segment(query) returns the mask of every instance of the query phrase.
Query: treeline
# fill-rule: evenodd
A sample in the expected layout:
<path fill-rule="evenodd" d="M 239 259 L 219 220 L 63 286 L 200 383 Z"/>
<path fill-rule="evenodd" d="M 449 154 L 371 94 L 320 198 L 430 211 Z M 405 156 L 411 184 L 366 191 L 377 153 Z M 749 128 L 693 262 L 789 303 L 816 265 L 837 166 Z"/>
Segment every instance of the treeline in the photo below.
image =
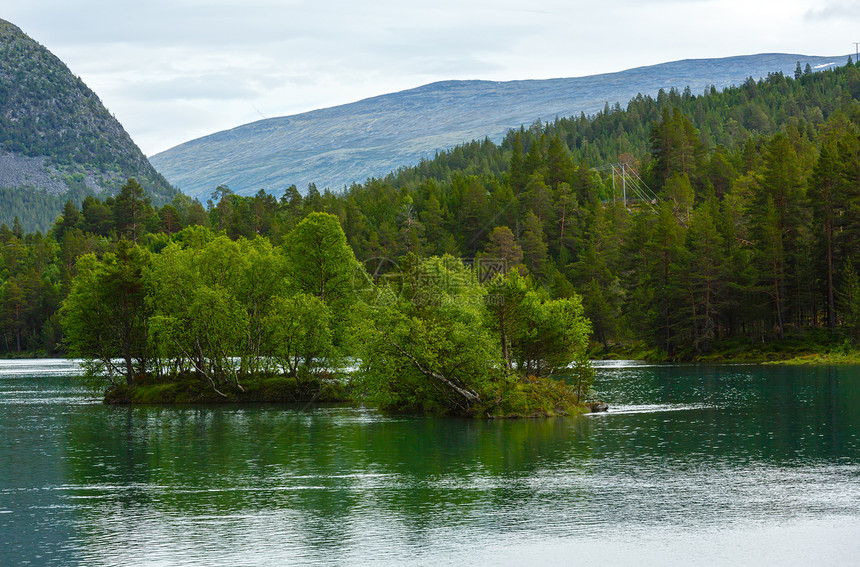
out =
<path fill-rule="evenodd" d="M 181 195 L 156 210 L 131 181 L 115 199 L 86 199 L 79 209 L 70 202 L 48 235 L 21 235 L 10 229 L 0 231 L 4 253 L 0 299 L 4 352 L 49 352 L 58 349 L 55 310 L 75 272 L 74 258 L 84 252 L 111 252 L 122 238 L 158 254 L 187 226 L 205 226 L 234 240 L 266 236 L 275 248 L 312 212 L 329 212 L 339 219 L 349 245 L 357 259 L 388 258 L 398 267 L 402 257 L 450 256 L 468 259 L 493 259 L 530 277 L 551 297 L 561 299 L 580 294 L 597 343 L 641 343 L 674 358 L 688 358 L 707 353 L 727 339 L 773 345 L 811 329 L 828 329 L 833 336 L 851 335 L 860 328 L 860 285 L 857 280 L 860 180 L 860 72 L 852 63 L 815 74 L 800 69 L 794 78 L 779 74 L 716 94 L 667 93 L 654 99 L 638 96 L 626 109 L 608 109 L 593 119 L 574 118 L 511 132 L 502 145 L 477 141 L 406 170 L 334 193 L 309 186 L 304 196 L 292 185 L 279 198 L 262 192 L 246 198 L 219 186 L 205 204 Z M 658 195 L 654 202 L 621 202 L 622 179 L 599 167 L 606 163 L 622 163 Z M 25 288 L 45 297 L 23 305 L 7 282 L 30 279 Z M 46 251 L 36 268 L 35 251 L 40 245 Z"/>
<path fill-rule="evenodd" d="M 28 232 L 40 231 L 45 233 L 49 231 L 56 220 L 59 213 L 63 210 L 64 204 L 70 201 L 80 202 L 91 192 L 75 187 L 71 188 L 66 193 L 59 195 L 50 193 L 46 190 L 29 187 L 8 188 L 0 187 L 0 203 L 2 207 L 0 211 L 0 224 L 14 225 L 16 216 L 20 225 L 28 228 Z"/>

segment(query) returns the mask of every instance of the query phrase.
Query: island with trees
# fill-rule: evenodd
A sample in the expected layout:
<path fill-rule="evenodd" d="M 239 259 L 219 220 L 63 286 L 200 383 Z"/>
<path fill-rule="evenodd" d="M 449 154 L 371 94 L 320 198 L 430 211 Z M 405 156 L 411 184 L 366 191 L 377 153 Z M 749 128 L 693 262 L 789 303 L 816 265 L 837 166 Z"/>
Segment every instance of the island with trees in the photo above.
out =
<path fill-rule="evenodd" d="M 529 277 L 514 269 L 484 273 L 452 256 L 420 258 L 411 254 L 401 259 L 398 270 L 375 276 L 357 261 L 336 216 L 316 211 L 302 220 L 277 248 L 266 238 L 234 240 L 203 227 L 187 227 L 158 252 L 122 239 L 111 253 L 82 255 L 77 261 L 77 272 L 60 313 L 69 354 L 83 360 L 90 380 L 107 382 L 107 402 L 124 403 L 224 401 L 356 401 L 390 409 L 493 417 L 567 414 L 583 411 L 593 374 L 585 356 L 590 328 L 578 296 L 552 299 Z M 576 380 L 557 379 L 571 373 Z"/>

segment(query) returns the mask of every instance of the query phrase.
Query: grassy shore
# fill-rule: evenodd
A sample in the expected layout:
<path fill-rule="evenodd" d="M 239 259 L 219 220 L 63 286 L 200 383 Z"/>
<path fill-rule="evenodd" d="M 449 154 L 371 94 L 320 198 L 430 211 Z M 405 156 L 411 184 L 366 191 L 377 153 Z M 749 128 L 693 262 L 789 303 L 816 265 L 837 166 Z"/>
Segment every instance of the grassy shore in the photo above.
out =
<path fill-rule="evenodd" d="M 797 356 L 789 359 L 768 361 L 764 364 L 785 365 L 860 365 L 860 351 L 855 350 L 847 353 L 838 352 L 824 353 L 814 353 Z"/>
<path fill-rule="evenodd" d="M 825 330 L 815 330 L 789 334 L 782 340 L 771 337 L 760 337 L 755 340 L 748 337 L 735 337 L 713 342 L 707 350 L 677 350 L 670 355 L 667 351 L 640 343 L 610 345 L 609 350 L 599 347 L 594 349 L 591 354 L 594 358 L 607 360 L 618 359 L 642 360 L 662 362 L 747 363 L 826 365 L 831 364 L 860 364 L 860 350 L 855 340 L 843 334 L 832 334 Z"/>
<path fill-rule="evenodd" d="M 550 378 L 537 378 L 531 375 L 528 379 L 508 384 L 497 392 L 493 399 L 485 401 L 473 409 L 472 417 L 499 418 L 524 418 L 580 415 L 591 411 L 589 404 L 579 403 L 574 392 L 573 387 L 563 381 Z"/>
<path fill-rule="evenodd" d="M 361 403 L 362 396 L 348 380 L 320 380 L 299 382 L 293 378 L 278 376 L 261 376 L 243 381 L 241 390 L 234 385 L 225 385 L 219 388 L 223 395 L 216 393 L 207 382 L 191 374 L 169 379 L 144 378 L 132 386 L 117 383 L 106 390 L 104 401 L 108 404 L 127 404 L 136 405 L 161 404 L 275 403 L 344 402 Z M 577 402 L 573 388 L 565 382 L 548 378 L 539 379 L 531 376 L 529 380 L 508 384 L 488 399 L 476 405 L 462 417 L 487 418 L 529 418 L 578 415 L 594 410 L 591 404 Z"/>
<path fill-rule="evenodd" d="M 132 386 L 120 384 L 110 386 L 106 391 L 104 401 L 109 404 L 187 404 L 210 403 L 278 403 L 325 402 L 343 402 L 351 399 L 350 385 L 346 382 L 328 380 L 299 382 L 295 379 L 282 376 L 260 376 L 243 381 L 241 390 L 234 385 L 224 385 L 218 389 L 223 395 L 216 393 L 209 384 L 194 375 L 186 375 L 176 378 L 166 379 L 146 378 Z"/>

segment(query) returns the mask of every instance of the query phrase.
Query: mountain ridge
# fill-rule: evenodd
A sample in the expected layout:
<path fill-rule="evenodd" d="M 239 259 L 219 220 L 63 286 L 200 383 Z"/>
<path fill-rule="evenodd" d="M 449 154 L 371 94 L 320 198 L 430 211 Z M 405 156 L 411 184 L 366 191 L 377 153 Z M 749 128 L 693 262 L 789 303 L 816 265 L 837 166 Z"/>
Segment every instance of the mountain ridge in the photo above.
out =
<path fill-rule="evenodd" d="M 511 129 L 541 120 L 598 112 L 608 104 L 623 104 L 639 94 L 655 95 L 661 90 L 690 88 L 697 93 L 712 86 L 719 89 L 740 84 L 749 77 L 760 78 L 772 72 L 793 73 L 797 62 L 819 69 L 842 63 L 845 56 L 813 56 L 772 53 L 712 59 L 688 59 L 585 77 L 502 81 L 470 80 L 446 80 L 345 104 L 292 115 L 260 120 L 198 138 L 151 156 L 150 161 L 167 179 L 188 195 L 203 197 L 222 184 L 241 194 L 252 194 L 261 189 L 277 195 L 292 183 L 303 189 L 309 183 L 336 189 L 433 157 L 435 153 L 472 140 L 487 137 L 497 142 Z"/>

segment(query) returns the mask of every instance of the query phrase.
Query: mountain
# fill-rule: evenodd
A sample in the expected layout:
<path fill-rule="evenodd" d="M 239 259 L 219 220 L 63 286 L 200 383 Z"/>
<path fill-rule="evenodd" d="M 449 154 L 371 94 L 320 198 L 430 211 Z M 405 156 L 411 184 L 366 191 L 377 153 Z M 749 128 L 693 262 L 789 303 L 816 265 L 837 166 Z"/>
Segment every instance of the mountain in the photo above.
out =
<path fill-rule="evenodd" d="M 0 221 L 11 225 L 15 215 L 20 218 L 25 229 L 45 229 L 56 217 L 67 199 L 79 200 L 86 195 L 114 194 L 128 178 L 135 176 L 156 203 L 168 202 L 177 192 L 152 166 L 121 125 L 104 106 L 96 94 L 71 72 L 62 61 L 11 23 L 0 19 Z"/>
<path fill-rule="evenodd" d="M 541 120 L 598 112 L 608 104 L 623 103 L 640 94 L 655 95 L 661 90 L 689 88 L 699 94 L 712 85 L 719 89 L 743 83 L 749 77 L 759 79 L 775 71 L 793 75 L 798 62 L 817 70 L 844 63 L 847 57 L 817 57 L 789 54 L 764 54 L 716 59 L 686 60 L 588 77 L 502 82 L 476 81 L 445 81 L 352 103 L 291 116 L 266 119 L 193 140 L 150 157 L 151 162 L 174 185 L 191 196 L 206 197 L 221 183 L 240 194 L 252 194 L 262 189 L 278 195 L 291 183 L 303 190 L 310 182 L 337 190 L 372 176 L 381 176 L 401 166 L 413 164 L 460 143 L 488 137 L 497 143 L 509 129 Z"/>

